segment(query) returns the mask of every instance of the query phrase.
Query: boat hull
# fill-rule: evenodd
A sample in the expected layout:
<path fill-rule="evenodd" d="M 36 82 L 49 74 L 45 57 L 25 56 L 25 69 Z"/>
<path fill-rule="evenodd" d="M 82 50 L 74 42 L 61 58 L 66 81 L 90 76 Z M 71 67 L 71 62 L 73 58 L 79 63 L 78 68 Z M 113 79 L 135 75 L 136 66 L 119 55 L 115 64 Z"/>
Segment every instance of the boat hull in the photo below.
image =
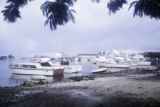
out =
<path fill-rule="evenodd" d="M 67 73 L 77 73 L 82 71 L 82 66 L 80 65 L 71 65 L 67 66 L 64 66 L 64 72 Z"/>
<path fill-rule="evenodd" d="M 12 68 L 12 73 L 15 74 L 28 75 L 40 75 L 49 76 L 53 76 L 54 74 L 54 70 L 50 69 L 46 70 L 47 69 L 18 69 L 14 68 L 13 70 Z"/>
<path fill-rule="evenodd" d="M 92 70 L 92 73 L 106 73 L 107 69 L 108 68 L 98 68 L 100 69 Z"/>

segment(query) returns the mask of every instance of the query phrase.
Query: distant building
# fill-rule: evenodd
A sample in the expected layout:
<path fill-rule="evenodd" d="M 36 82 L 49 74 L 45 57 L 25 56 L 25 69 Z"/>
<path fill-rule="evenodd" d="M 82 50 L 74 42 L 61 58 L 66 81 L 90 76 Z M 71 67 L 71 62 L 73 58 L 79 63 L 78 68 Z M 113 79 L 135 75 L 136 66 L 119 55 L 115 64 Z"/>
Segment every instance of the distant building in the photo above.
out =
<path fill-rule="evenodd" d="M 93 61 L 97 56 L 98 58 L 98 54 L 78 54 L 78 57 L 79 61 L 84 62 Z"/>

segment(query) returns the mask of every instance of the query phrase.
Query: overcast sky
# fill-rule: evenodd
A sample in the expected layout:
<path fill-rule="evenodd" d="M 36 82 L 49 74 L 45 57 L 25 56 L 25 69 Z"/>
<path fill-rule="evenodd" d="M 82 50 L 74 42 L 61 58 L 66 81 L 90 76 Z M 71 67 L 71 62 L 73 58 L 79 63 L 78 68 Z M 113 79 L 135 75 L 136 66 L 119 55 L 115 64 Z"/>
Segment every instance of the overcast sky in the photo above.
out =
<path fill-rule="evenodd" d="M 78 12 L 75 14 L 76 22 L 75 24 L 71 23 L 71 22 L 63 26 L 58 26 L 57 30 L 51 31 L 48 26 L 44 26 L 45 16 L 44 18 L 40 9 L 40 5 L 46 0 L 35 0 L 34 2 L 30 2 L 27 6 L 21 9 L 21 14 L 22 18 L 15 23 L 11 24 L 4 22 L 2 14 L 0 14 L 0 54 L 8 54 L 8 53 L 24 55 L 29 54 L 39 53 L 43 53 L 62 52 L 70 54 L 81 53 L 88 53 L 111 49 L 118 49 L 122 50 L 126 49 L 133 50 L 145 50 L 160 51 L 160 29 L 159 31 L 160 25 L 160 20 L 152 20 L 147 17 L 141 18 L 137 17 L 133 18 L 132 10 L 128 11 L 128 7 L 124 7 L 124 9 L 120 11 L 116 14 L 109 16 L 108 11 L 106 7 L 106 3 L 102 2 L 100 4 L 96 4 L 89 2 L 92 0 L 79 0 L 73 8 Z M 3 9 L 5 0 L 0 0 L 0 11 Z"/>

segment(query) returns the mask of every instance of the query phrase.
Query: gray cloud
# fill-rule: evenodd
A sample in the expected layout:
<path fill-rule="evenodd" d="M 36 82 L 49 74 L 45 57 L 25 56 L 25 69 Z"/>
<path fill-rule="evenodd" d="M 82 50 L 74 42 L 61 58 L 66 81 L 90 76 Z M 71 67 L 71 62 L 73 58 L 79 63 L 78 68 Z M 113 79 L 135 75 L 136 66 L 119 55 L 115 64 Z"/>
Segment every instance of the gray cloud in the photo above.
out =
<path fill-rule="evenodd" d="M 45 19 L 42 15 L 40 8 L 40 5 L 46 0 L 39 0 L 32 2 L 26 7 L 21 10 L 23 19 L 18 20 L 15 24 L 10 24 L 3 21 L 2 13 L 0 16 L 0 45 L 1 47 L 0 54 L 8 53 L 19 54 L 44 53 L 53 52 L 78 53 L 83 52 L 97 52 L 102 50 L 113 49 L 125 49 L 148 50 L 160 50 L 159 44 L 160 36 L 160 32 L 158 29 L 160 26 L 160 22 L 157 20 L 152 20 L 146 17 L 142 18 L 137 17 L 133 18 L 132 14 L 132 10 L 128 12 L 127 6 L 121 11 L 114 15 L 109 16 L 107 8 L 105 3 L 95 4 L 85 0 L 79 0 L 74 7 L 78 13 L 75 14 L 76 22 L 75 24 L 69 23 L 66 25 L 58 27 L 58 29 L 52 32 L 47 25 L 45 28 L 44 23 Z M 3 9 L 4 3 L 1 2 L 0 11 Z"/>

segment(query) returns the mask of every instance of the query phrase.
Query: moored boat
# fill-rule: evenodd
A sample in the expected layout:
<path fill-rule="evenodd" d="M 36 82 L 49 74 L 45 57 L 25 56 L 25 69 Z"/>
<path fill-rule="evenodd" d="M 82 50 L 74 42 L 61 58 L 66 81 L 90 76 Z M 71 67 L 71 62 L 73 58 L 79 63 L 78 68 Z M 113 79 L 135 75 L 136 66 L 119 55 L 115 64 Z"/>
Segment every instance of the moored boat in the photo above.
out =
<path fill-rule="evenodd" d="M 22 63 L 11 64 L 10 67 L 11 70 L 12 68 L 13 74 L 17 74 L 30 75 L 38 75 L 51 76 L 56 75 L 57 71 L 56 73 L 55 71 L 59 70 L 59 72 L 62 72 L 57 74 L 62 74 L 64 71 L 64 67 L 60 66 L 53 66 L 45 59 L 39 58 L 37 59 L 33 58 L 35 59 L 31 59 L 30 62 Z"/>
<path fill-rule="evenodd" d="M 98 68 L 100 69 L 96 69 L 92 70 L 92 73 L 105 73 L 107 70 L 107 68 Z"/>

